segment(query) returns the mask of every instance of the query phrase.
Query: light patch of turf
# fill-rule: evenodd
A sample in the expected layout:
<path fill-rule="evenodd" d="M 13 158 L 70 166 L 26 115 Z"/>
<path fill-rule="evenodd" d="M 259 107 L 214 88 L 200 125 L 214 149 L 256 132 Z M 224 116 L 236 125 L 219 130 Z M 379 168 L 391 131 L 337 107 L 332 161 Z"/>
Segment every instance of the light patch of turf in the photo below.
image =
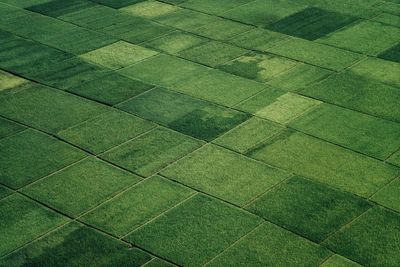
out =
<path fill-rule="evenodd" d="M 170 26 L 181 30 L 190 31 L 208 24 L 211 24 L 219 20 L 213 16 L 198 12 L 187 9 L 182 9 L 171 14 L 167 14 L 167 15 L 156 18 L 155 20 L 162 24 Z"/>
<path fill-rule="evenodd" d="M 232 110 L 181 94 L 160 89 L 155 89 L 148 92 L 122 104 L 119 108 L 143 118 L 158 122 L 173 129 L 200 139 L 210 141 L 237 125 L 246 120 L 250 116 L 244 113 Z"/>
<path fill-rule="evenodd" d="M 219 104 L 230 107 L 265 89 L 263 84 L 217 70 L 211 70 L 202 76 L 195 76 L 186 80 L 183 82 L 176 85 L 172 89 L 182 92 L 189 95 L 210 101 Z"/>
<path fill-rule="evenodd" d="M 184 158 L 173 165 L 162 171 L 163 175 L 187 185 L 238 205 L 244 205 L 260 194 L 264 192 L 269 188 L 288 177 L 288 173 L 261 163 L 252 160 L 241 155 L 223 148 L 213 145 L 207 145 L 187 157 Z"/>
<path fill-rule="evenodd" d="M 260 51 L 264 51 L 280 42 L 285 40 L 290 37 L 280 33 L 279 33 L 259 28 L 254 29 L 246 32 L 242 34 L 236 36 L 226 41 L 239 47 Z"/>
<path fill-rule="evenodd" d="M 0 70 L 0 93 L 3 91 L 11 89 L 25 84 L 26 82 L 27 84 L 27 80 L 24 79 L 7 72 Z"/>
<path fill-rule="evenodd" d="M 394 62 L 389 61 L 376 58 L 369 58 L 363 61 L 351 68 L 351 71 L 357 74 L 365 77 L 370 79 L 374 79 L 383 83 L 386 83 L 393 86 L 400 88 L 400 63 Z"/>
<path fill-rule="evenodd" d="M 245 152 L 266 140 L 276 134 L 282 131 L 284 128 L 281 126 L 256 117 L 253 117 L 244 123 L 239 125 L 220 137 L 215 140 L 214 143 L 241 153 L 245 153 Z"/>
<path fill-rule="evenodd" d="M 400 179 L 398 178 L 393 181 L 387 185 L 375 194 L 371 199 L 381 205 L 392 209 L 396 211 L 400 212 L 400 197 L 399 199 L 400 191 Z"/>
<path fill-rule="evenodd" d="M 140 228 L 127 237 L 127 240 L 179 264 L 186 266 L 199 266 L 210 260 L 238 239 L 249 232 L 261 222 L 261 219 L 251 214 L 212 198 L 202 195 L 196 195 L 191 199 L 176 207 L 150 223 Z"/>
<path fill-rule="evenodd" d="M 167 15 L 182 9 L 177 6 L 172 5 L 157 1 L 149 0 L 145 1 L 141 1 L 138 3 L 121 8 L 120 10 L 128 13 L 132 15 L 146 18 L 150 19 L 154 19 L 158 17 Z"/>
<path fill-rule="evenodd" d="M 89 266 L 91 265 L 104 267 L 109 266 L 123 266 L 129 263 L 129 266 L 136 267 L 142 266 L 153 258 L 150 255 L 139 249 L 131 247 L 125 243 L 76 222 L 72 222 L 65 226 L 40 239 L 18 251 L 0 260 L 0 266 L 17 267 L 28 266 L 39 266 L 46 267 L 61 266 L 65 267 L 70 266 Z"/>
<path fill-rule="evenodd" d="M 360 215 L 365 211 L 372 206 L 362 198 L 330 188 L 322 184 L 298 177 L 295 177 L 279 185 L 260 197 L 248 207 L 250 211 L 263 217 L 269 221 L 273 222 L 305 237 L 315 242 L 320 242 L 349 222 L 354 218 Z"/>
<path fill-rule="evenodd" d="M 361 21 L 361 22 L 333 33 L 325 37 L 319 39 L 320 42 L 332 45 L 346 49 L 375 56 L 393 45 L 399 41 L 400 29 L 396 27 L 391 26 L 377 22 L 371 21 Z"/>
<path fill-rule="evenodd" d="M 1 214 L 0 227 L 0 234 L 2 237 L 2 242 L 0 242 L 0 256 L 4 256 L 5 254 L 9 253 L 38 237 L 48 231 L 66 222 L 66 218 L 58 214 L 19 194 L 14 194 L 0 200 L 0 210 Z"/>
<path fill-rule="evenodd" d="M 279 123 L 284 124 L 317 106 L 323 102 L 291 93 L 287 93 L 278 97 L 275 101 L 268 105 L 262 108 L 255 112 L 255 115 L 260 117 L 274 121 Z"/>
<path fill-rule="evenodd" d="M 202 143 L 199 141 L 183 135 L 164 128 L 156 128 L 150 132 L 108 151 L 100 157 L 103 158 L 127 169 L 143 176 L 149 176 L 176 160 L 199 147 Z"/>
<path fill-rule="evenodd" d="M 194 0 L 185 0 L 180 6 L 211 14 L 219 14 L 230 9 L 234 8 L 234 7 L 242 5 L 252 1 L 253 0 L 221 0 L 217 1 L 213 0 L 204 0 L 200 1 Z"/>
<path fill-rule="evenodd" d="M 324 104 L 289 123 L 290 127 L 297 129 L 301 131 L 320 138 L 346 147 L 359 152 L 384 160 L 393 153 L 400 147 L 400 123 L 392 122 L 332 105 Z"/>
<path fill-rule="evenodd" d="M 276 87 L 286 91 L 290 91 L 295 92 L 309 85 L 322 79 L 332 73 L 331 71 L 321 68 L 306 64 L 297 64 L 296 66 L 284 72 L 268 81 L 268 85 L 269 84 Z"/>
<path fill-rule="evenodd" d="M 150 178 L 119 195 L 110 201 L 100 206 L 83 217 L 83 221 L 104 230 L 117 236 L 122 237 L 153 218 L 171 208 L 191 195 L 193 191 L 181 185 L 172 182 L 160 177 L 156 176 Z"/>
<path fill-rule="evenodd" d="M 270 87 L 266 87 L 266 89 L 260 93 L 239 104 L 235 106 L 235 108 L 254 114 L 260 110 L 274 102 L 279 97 L 285 94 L 285 91 L 278 89 Z"/>
<path fill-rule="evenodd" d="M 330 248 L 344 256 L 363 264 L 373 266 L 388 266 L 393 267 L 397 266 L 400 261 L 400 214 L 376 206 L 368 211 L 349 225 L 343 228 L 338 232 L 329 238 L 325 243 Z"/>
<path fill-rule="evenodd" d="M 184 58 L 203 64 L 208 66 L 213 67 L 217 66 L 235 58 L 246 53 L 247 50 L 221 42 L 213 41 L 208 42 L 200 45 L 180 52 L 179 55 Z"/>
<path fill-rule="evenodd" d="M 339 49 L 329 46 L 297 38 L 292 38 L 290 41 L 284 42 L 279 45 L 273 47 L 267 50 L 268 52 L 295 59 L 307 63 L 332 70 L 339 71 L 351 65 L 357 61 L 363 58 L 363 56 L 349 51 Z"/>
<path fill-rule="evenodd" d="M 252 54 L 245 55 L 219 66 L 219 69 L 240 76 L 242 76 L 249 79 L 253 79 L 262 82 L 264 82 L 278 75 L 283 72 L 295 67 L 298 63 L 289 59 L 283 58 L 278 56 L 261 54 Z"/>
<path fill-rule="evenodd" d="M 346 72 L 335 75 L 333 75 L 321 82 L 301 90 L 301 94 L 315 98 L 322 101 L 341 106 L 386 119 L 394 121 L 400 122 L 400 107 L 398 104 L 400 100 L 400 89 L 369 79 L 369 77 L 356 75 L 351 72 Z"/>
<path fill-rule="evenodd" d="M 161 37 L 150 41 L 144 44 L 146 46 L 161 50 L 170 54 L 176 54 L 179 52 L 201 44 L 208 40 L 195 35 L 179 31 L 177 31 Z"/>
<path fill-rule="evenodd" d="M 265 223 L 233 245 L 206 265 L 208 267 L 227 266 L 231 267 L 238 266 L 250 266 L 252 267 L 261 266 L 317 266 L 332 253 L 330 251 L 310 241 L 296 235 L 286 230 L 268 222 Z"/>
<path fill-rule="evenodd" d="M 247 25 L 224 19 L 220 19 L 210 24 L 208 24 L 202 27 L 193 30 L 194 33 L 199 34 L 208 38 L 216 40 L 226 40 L 239 34 L 247 31 L 253 28 Z"/>
<path fill-rule="evenodd" d="M 0 140 L 0 181 L 6 185 L 16 189 L 71 164 L 76 161 L 86 156 L 86 154 L 79 150 L 56 139 L 33 130 L 28 129 L 24 131 Z"/>
<path fill-rule="evenodd" d="M 142 180 L 137 176 L 117 168 L 109 164 L 92 157 L 79 162 L 22 189 L 25 194 L 69 215 L 75 217 L 92 208 L 111 197 L 121 190 Z"/>
<path fill-rule="evenodd" d="M 150 57 L 159 53 L 141 46 L 132 44 L 123 41 L 119 41 L 112 44 L 89 52 L 81 55 L 80 57 L 84 59 L 106 67 L 114 70 L 128 66 Z"/>
<path fill-rule="evenodd" d="M 357 263 L 348 259 L 337 254 L 336 254 L 332 256 L 319 267 L 360 267 L 362 266 Z"/>
<path fill-rule="evenodd" d="M 154 124 L 132 115 L 122 112 L 116 111 L 112 111 L 100 115 L 90 120 L 86 121 L 71 128 L 69 128 L 58 133 L 58 135 L 69 142 L 74 144 L 96 154 L 100 153 L 137 136 L 156 126 Z"/>
<path fill-rule="evenodd" d="M 277 138 L 269 144 L 266 144 L 248 153 L 252 157 L 266 162 L 278 167 L 292 171 L 302 176 L 309 177 L 328 184 L 343 190 L 351 192 L 364 197 L 369 197 L 390 181 L 400 174 L 400 169 L 394 167 L 373 159 L 343 148 L 312 137 L 298 132 Z"/>
<path fill-rule="evenodd" d="M 120 73 L 129 77 L 136 78 L 145 82 L 151 83 L 157 85 L 169 87 L 181 82 L 190 77 L 204 73 L 209 70 L 207 67 L 182 59 L 175 57 L 167 55 L 162 54 L 148 59 L 141 62 L 132 66 L 125 68 L 119 71 Z"/>

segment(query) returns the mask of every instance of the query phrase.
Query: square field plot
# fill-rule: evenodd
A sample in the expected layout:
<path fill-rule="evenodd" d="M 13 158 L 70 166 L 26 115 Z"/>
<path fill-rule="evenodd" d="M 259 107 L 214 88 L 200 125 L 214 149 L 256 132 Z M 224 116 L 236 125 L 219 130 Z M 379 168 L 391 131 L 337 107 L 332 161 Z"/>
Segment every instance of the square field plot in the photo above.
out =
<path fill-rule="evenodd" d="M 286 57 L 292 58 L 309 64 L 314 65 L 331 70 L 339 71 L 349 66 L 362 59 L 364 56 L 352 52 L 321 44 L 297 38 L 292 38 L 292 39 L 279 45 L 273 47 L 267 50 L 269 52 Z"/>
<path fill-rule="evenodd" d="M 129 67 L 123 69 L 119 71 L 123 75 L 141 80 L 145 82 L 161 86 L 169 87 L 183 81 L 188 78 L 205 72 L 209 70 L 207 67 L 182 59 L 175 57 L 167 55 L 162 54 L 151 58 Z"/>
<path fill-rule="evenodd" d="M 230 107 L 265 89 L 265 85 L 240 77 L 216 70 L 211 70 L 200 76 L 195 76 L 175 85 L 172 89 L 196 97 L 207 100 L 214 103 Z"/>
<path fill-rule="evenodd" d="M 243 5 L 247 3 L 252 2 L 252 0 L 221 0 L 217 1 L 213 0 L 204 0 L 200 1 L 194 0 L 188 0 L 184 1 L 181 2 L 184 2 L 180 5 L 183 7 L 196 10 L 199 11 L 212 14 L 219 14 L 223 12 L 231 9 L 238 6 Z"/>
<path fill-rule="evenodd" d="M 346 25 L 351 23 L 357 19 L 357 18 L 342 14 L 314 7 L 310 7 L 289 16 L 285 17 L 278 21 L 267 25 L 266 28 L 270 29 L 270 30 L 283 33 L 289 35 L 298 37 L 309 40 L 314 40 L 327 34 L 343 27 Z"/>
<path fill-rule="evenodd" d="M 357 75 L 352 72 L 347 72 L 333 75 L 319 83 L 317 83 L 300 91 L 301 94 L 326 102 L 365 113 L 378 117 L 389 120 L 400 122 L 400 107 L 398 104 L 400 100 L 400 90 L 392 86 L 376 81 L 375 81 L 366 75 L 361 76 Z"/>
<path fill-rule="evenodd" d="M 168 259 L 185 266 L 200 266 L 213 258 L 238 239 L 252 230 L 261 222 L 261 219 L 251 214 L 212 198 L 201 195 L 196 195 L 153 221 L 138 229 L 125 239 Z"/>
<path fill-rule="evenodd" d="M 140 178 L 134 175 L 94 158 L 87 158 L 37 182 L 24 188 L 23 192 L 31 197 L 40 201 L 68 215 L 75 217 L 92 208 L 116 194 L 120 191 L 140 181 Z"/>
<path fill-rule="evenodd" d="M 33 266 L 88 266 L 92 265 L 97 266 L 122 266 L 129 262 L 133 264 L 132 266 L 141 266 L 152 259 L 149 254 L 139 249 L 131 247 L 127 244 L 93 229 L 78 223 L 72 222 L 19 250 L 0 260 L 0 266 L 17 267 L 26 265 Z"/>
<path fill-rule="evenodd" d="M 83 221 L 120 237 L 125 235 L 183 201 L 194 193 L 194 191 L 183 186 L 158 176 L 155 176 L 145 180 L 119 195 L 110 201 L 100 206 L 83 217 Z"/>
<path fill-rule="evenodd" d="M 193 29 L 192 32 L 211 39 L 223 41 L 233 37 L 237 35 L 248 31 L 254 28 L 250 26 L 225 19 L 221 19 L 216 21 L 211 24 L 206 25 L 197 29 Z"/>
<path fill-rule="evenodd" d="M 0 182 L 10 187 L 17 189 L 44 176 L 48 175 L 86 156 L 85 153 L 73 147 L 54 138 L 33 130 L 27 130 L 0 140 Z"/>
<path fill-rule="evenodd" d="M 120 41 L 113 44 L 97 49 L 81 55 L 80 57 L 91 62 L 95 63 L 114 70 L 121 68 L 126 67 L 147 58 L 158 54 L 158 52 L 136 45 L 121 41 Z"/>
<path fill-rule="evenodd" d="M 377 22 L 369 21 L 364 21 L 345 28 L 320 39 L 321 42 L 346 49 L 374 56 L 394 45 L 396 42 L 400 41 L 400 29 L 396 27 L 391 26 Z"/>
<path fill-rule="evenodd" d="M 125 7 L 120 9 L 121 11 L 129 13 L 131 15 L 145 18 L 149 19 L 153 19 L 173 13 L 179 10 L 180 10 L 180 8 L 176 6 L 161 2 L 152 0 L 148 0 L 146 1 L 141 1 L 135 4 L 131 5 Z"/>
<path fill-rule="evenodd" d="M 9 118 L 39 129 L 53 133 L 72 126 L 109 110 L 108 107 L 58 90 L 34 84 L 23 90 L 19 90 L 0 99 L 0 114 Z"/>
<path fill-rule="evenodd" d="M 229 39 L 227 42 L 240 47 L 260 51 L 265 51 L 268 49 L 289 38 L 289 36 L 279 33 L 259 28 L 255 28 L 242 34 L 240 34 Z"/>
<path fill-rule="evenodd" d="M 332 236 L 328 240 L 324 242 L 328 247 L 349 258 L 362 264 L 374 266 L 388 266 L 393 267 L 397 266 L 400 261 L 400 214 L 379 207 L 375 207 L 364 214 Z"/>
<path fill-rule="evenodd" d="M 321 242 L 331 234 L 338 230 L 344 225 L 361 214 L 373 205 L 359 197 L 333 189 L 322 184 L 298 177 L 295 177 L 281 184 L 254 201 L 248 208 L 250 211 L 263 217 L 269 221 L 273 222 L 316 242 Z"/>
<path fill-rule="evenodd" d="M 59 132 L 58 135 L 69 142 L 74 144 L 96 154 L 103 152 L 111 148 L 137 136 L 155 127 L 155 125 L 142 119 L 124 112 L 116 111 L 112 111 L 100 115 L 75 126 Z"/>
<path fill-rule="evenodd" d="M 256 117 L 254 117 L 241 124 L 224 134 L 220 137 L 215 140 L 214 143 L 232 150 L 236 151 L 240 153 L 244 153 L 250 149 L 255 147 L 265 141 L 269 138 L 283 131 L 284 127 L 278 124 L 273 123 Z"/>
<path fill-rule="evenodd" d="M 160 89 L 154 89 L 120 105 L 119 108 L 143 118 L 157 122 L 178 131 L 206 141 L 210 141 L 237 125 L 246 120 L 249 116 L 247 114 L 219 106 L 194 98 L 182 94 Z"/>
<path fill-rule="evenodd" d="M 189 60 L 212 67 L 214 67 L 224 63 L 228 61 L 238 57 L 249 51 L 229 44 L 213 41 L 211 41 L 204 44 L 183 51 L 179 53 L 180 56 Z"/>
<path fill-rule="evenodd" d="M 400 180 L 399 178 L 394 180 L 384 187 L 374 195 L 371 199 L 372 200 L 383 206 L 390 208 L 398 212 L 400 212 L 400 197 L 399 199 L 400 191 Z"/>
<path fill-rule="evenodd" d="M 251 53 L 228 62 L 218 67 L 222 70 L 239 76 L 241 76 L 249 79 L 253 79 L 261 82 L 265 82 L 273 77 L 294 67 L 299 64 L 292 60 L 277 56 L 271 55 L 259 54 Z"/>
<path fill-rule="evenodd" d="M 108 151 L 104 154 L 101 157 L 122 167 L 143 176 L 149 176 L 163 168 L 169 164 L 198 148 L 202 143 L 202 142 L 192 138 L 165 128 L 157 128 L 139 137 Z"/>
<path fill-rule="evenodd" d="M 204 192 L 228 201 L 237 205 L 244 205 L 271 187 L 289 176 L 289 174 L 283 171 L 262 163 L 254 161 L 244 156 L 220 147 L 213 145 L 208 145 L 177 162 L 162 172 L 163 175 Z"/>
<path fill-rule="evenodd" d="M 37 238 L 43 234 L 68 221 L 66 218 L 48 209 L 29 199 L 18 194 L 14 194 L 1 200 L 0 201 L 0 210 L 2 218 L 0 222 L 0 234 L 2 237 L 2 242 L 0 242 L 0 256 L 3 256 L 31 241 Z"/>
<path fill-rule="evenodd" d="M 400 169 L 394 167 L 384 163 L 321 140 L 298 132 L 290 134 L 282 135 L 277 137 L 266 144 L 248 153 L 250 156 L 268 163 L 291 171 L 302 176 L 309 177 L 330 185 L 356 194 L 364 197 L 368 197 L 372 195 L 389 182 L 400 174 Z"/>
<path fill-rule="evenodd" d="M 330 251 L 316 244 L 294 234 L 269 222 L 265 222 L 260 226 L 223 252 L 207 264 L 206 267 L 231 266 L 317 266 L 332 254 Z"/>
<path fill-rule="evenodd" d="M 153 85 L 142 82 L 137 80 L 131 79 L 125 76 L 119 74 L 115 72 L 111 72 L 98 78 L 89 80 L 71 88 L 67 89 L 67 91 L 96 101 L 110 105 L 114 105 L 124 101 L 135 96 L 144 92 L 154 87 Z"/>

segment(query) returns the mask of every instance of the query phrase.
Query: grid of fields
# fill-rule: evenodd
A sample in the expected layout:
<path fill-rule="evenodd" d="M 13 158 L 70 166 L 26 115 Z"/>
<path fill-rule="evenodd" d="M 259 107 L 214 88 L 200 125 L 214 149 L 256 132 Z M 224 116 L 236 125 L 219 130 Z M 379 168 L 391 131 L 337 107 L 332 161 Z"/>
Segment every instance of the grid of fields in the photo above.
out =
<path fill-rule="evenodd" d="M 0 267 L 26 266 L 144 266 L 148 267 L 175 266 L 272 266 L 293 267 L 400 266 L 400 0 L 14 0 L 0 0 Z"/>

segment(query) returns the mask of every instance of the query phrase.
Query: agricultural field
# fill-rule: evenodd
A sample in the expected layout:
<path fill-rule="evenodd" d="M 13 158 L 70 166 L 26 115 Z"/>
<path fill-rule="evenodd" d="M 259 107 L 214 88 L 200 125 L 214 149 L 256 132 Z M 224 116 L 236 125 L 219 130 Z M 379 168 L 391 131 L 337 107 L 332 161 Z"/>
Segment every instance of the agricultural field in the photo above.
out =
<path fill-rule="evenodd" d="M 238 266 L 307 267 L 400 267 L 400 0 L 31 0 L 0 0 L 0 267 L 111 266 L 165 267 L 180 266 L 234 267 Z"/>

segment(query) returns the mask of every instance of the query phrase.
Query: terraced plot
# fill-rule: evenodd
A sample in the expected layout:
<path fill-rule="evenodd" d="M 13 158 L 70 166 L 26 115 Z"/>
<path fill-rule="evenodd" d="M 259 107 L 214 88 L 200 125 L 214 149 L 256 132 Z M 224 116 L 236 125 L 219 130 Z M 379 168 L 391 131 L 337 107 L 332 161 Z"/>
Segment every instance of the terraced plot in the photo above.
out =
<path fill-rule="evenodd" d="M 0 0 L 0 267 L 44 266 L 159 267 L 187 266 L 378 267 L 400 267 L 400 0 L 98 0 Z"/>

